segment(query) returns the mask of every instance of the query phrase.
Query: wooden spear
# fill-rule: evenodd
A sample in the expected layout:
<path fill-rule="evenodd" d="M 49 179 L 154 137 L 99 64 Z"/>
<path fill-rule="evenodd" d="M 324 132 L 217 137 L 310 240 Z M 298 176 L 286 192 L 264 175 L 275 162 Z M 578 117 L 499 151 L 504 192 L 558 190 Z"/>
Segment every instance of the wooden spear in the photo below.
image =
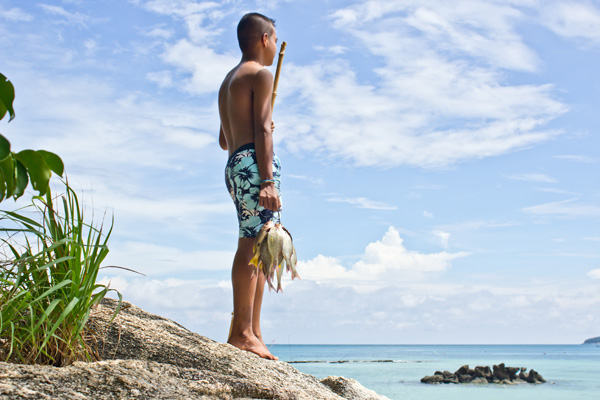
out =
<path fill-rule="evenodd" d="M 285 54 L 285 50 L 287 43 L 283 40 L 280 50 L 277 65 L 274 81 L 273 91 L 272 98 L 271 110 L 273 113 L 274 103 L 275 105 L 275 100 L 277 96 L 277 90 L 279 79 L 282 64 L 283 58 Z"/>

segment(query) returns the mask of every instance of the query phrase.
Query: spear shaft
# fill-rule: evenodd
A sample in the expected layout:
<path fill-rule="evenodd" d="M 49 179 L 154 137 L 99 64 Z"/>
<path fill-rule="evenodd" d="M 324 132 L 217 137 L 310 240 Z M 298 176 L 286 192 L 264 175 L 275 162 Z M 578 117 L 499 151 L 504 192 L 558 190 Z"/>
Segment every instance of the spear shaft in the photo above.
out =
<path fill-rule="evenodd" d="M 275 100 L 277 96 L 277 90 L 280 74 L 283 58 L 285 54 L 285 50 L 287 43 L 283 40 L 280 50 L 277 65 L 274 81 L 273 91 L 272 98 L 271 111 L 273 112 Z"/>

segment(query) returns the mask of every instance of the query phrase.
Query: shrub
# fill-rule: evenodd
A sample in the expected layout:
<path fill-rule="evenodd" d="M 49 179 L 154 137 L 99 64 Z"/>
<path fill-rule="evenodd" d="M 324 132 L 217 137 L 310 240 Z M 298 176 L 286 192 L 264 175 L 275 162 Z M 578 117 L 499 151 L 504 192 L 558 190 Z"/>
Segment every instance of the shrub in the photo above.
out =
<path fill-rule="evenodd" d="M 103 299 L 109 291 L 115 291 L 119 298 L 119 305 L 112 318 L 118 313 L 121 302 L 121 294 L 107 286 L 96 283 L 98 272 L 109 250 L 107 245 L 113 226 L 112 219 L 108 231 L 103 232 L 103 221 L 98 228 L 92 221 L 85 222 L 83 210 L 75 192 L 65 180 L 65 193 L 53 199 L 49 188 L 44 197 L 33 197 L 32 204 L 16 211 L 0 211 L 2 249 L 6 259 L 2 261 L 0 276 L 0 355 L 3 360 L 25 363 L 36 363 L 64 366 L 78 360 L 95 360 L 97 356 L 89 344 L 88 336 L 92 333 L 86 325 L 92 307 Z"/>

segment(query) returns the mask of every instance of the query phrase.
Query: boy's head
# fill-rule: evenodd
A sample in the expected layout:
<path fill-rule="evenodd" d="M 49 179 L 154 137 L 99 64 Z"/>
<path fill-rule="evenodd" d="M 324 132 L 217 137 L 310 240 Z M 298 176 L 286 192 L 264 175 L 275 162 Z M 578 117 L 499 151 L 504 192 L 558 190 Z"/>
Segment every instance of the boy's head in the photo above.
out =
<path fill-rule="evenodd" d="M 265 34 L 268 40 L 275 32 L 275 20 L 258 13 L 248 13 L 242 17 L 237 26 L 237 35 L 240 48 L 243 54 L 247 54 L 253 50 L 255 45 L 263 40 Z"/>

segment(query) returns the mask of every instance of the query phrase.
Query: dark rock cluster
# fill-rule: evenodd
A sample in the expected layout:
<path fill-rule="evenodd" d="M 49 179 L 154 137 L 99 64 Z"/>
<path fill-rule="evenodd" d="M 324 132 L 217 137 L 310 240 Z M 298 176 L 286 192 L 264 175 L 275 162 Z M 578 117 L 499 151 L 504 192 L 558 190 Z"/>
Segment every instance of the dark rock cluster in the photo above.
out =
<path fill-rule="evenodd" d="M 452 373 L 448 371 L 436 371 L 434 375 L 425 377 L 421 379 L 422 383 L 436 384 L 447 383 L 452 383 L 456 384 L 460 383 L 483 384 L 493 383 L 500 384 L 534 383 L 533 384 L 546 382 L 540 374 L 532 369 L 526 373 L 527 368 L 523 367 L 506 367 L 503 363 L 498 365 L 494 365 L 491 370 L 489 366 L 478 366 L 471 370 L 468 365 L 461 366 L 456 372 Z"/>

